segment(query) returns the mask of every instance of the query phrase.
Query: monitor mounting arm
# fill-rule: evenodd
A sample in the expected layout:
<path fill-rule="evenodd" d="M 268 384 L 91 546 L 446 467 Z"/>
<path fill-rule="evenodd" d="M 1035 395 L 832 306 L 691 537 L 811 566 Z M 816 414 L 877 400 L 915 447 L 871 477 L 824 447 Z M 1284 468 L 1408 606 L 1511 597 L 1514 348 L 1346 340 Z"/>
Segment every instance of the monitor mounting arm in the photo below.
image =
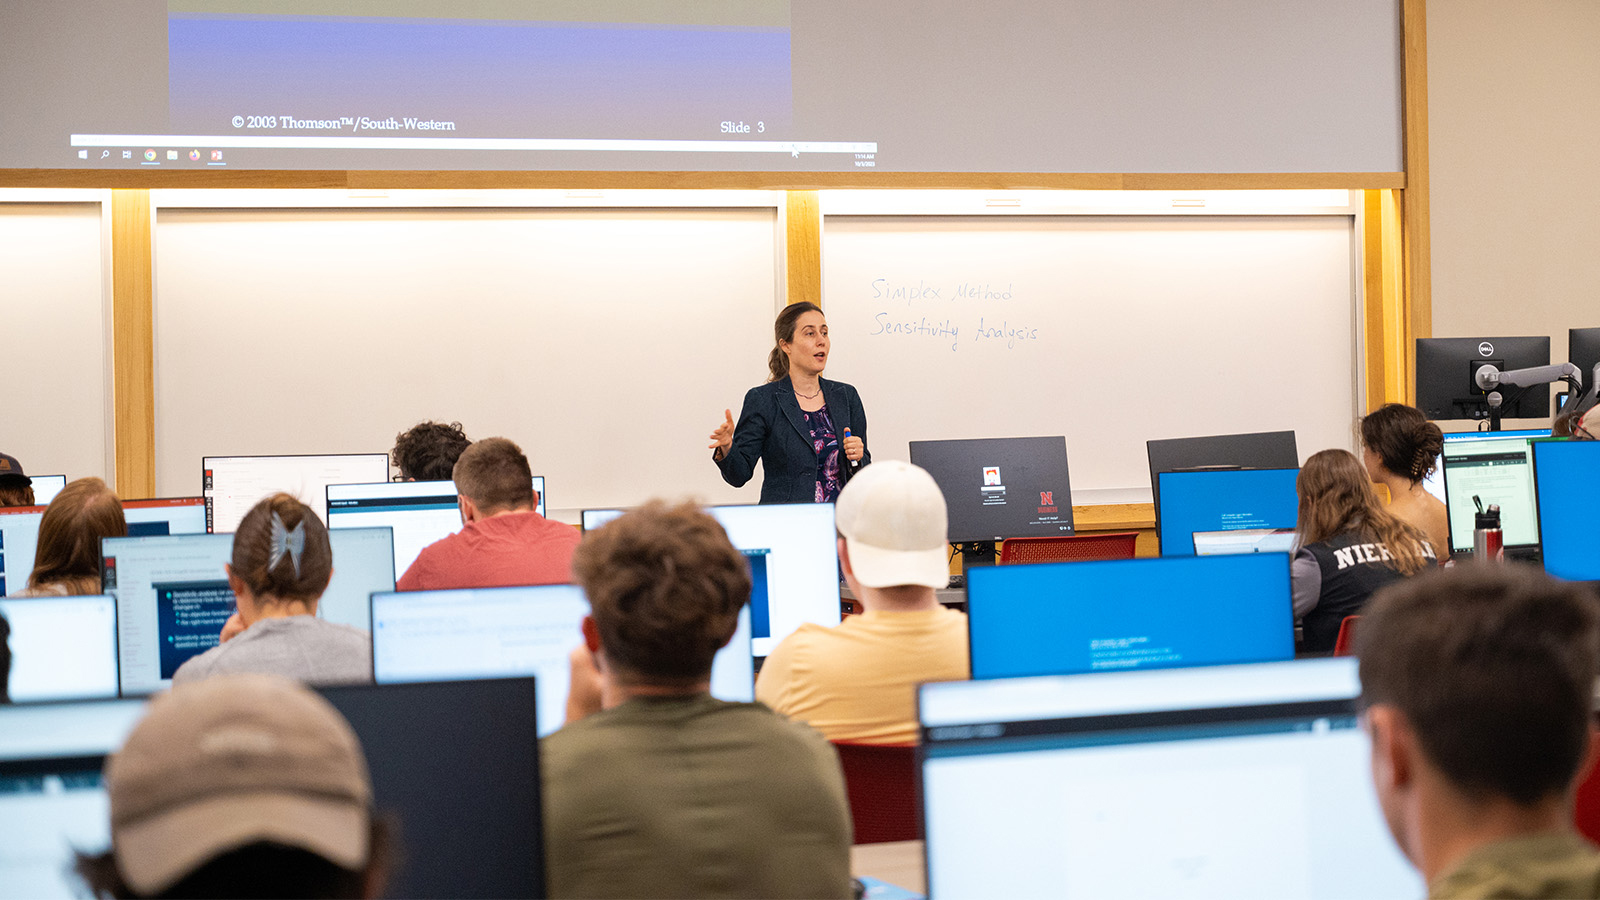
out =
<path fill-rule="evenodd" d="M 1475 371 L 1474 380 L 1479 389 L 1486 391 L 1490 422 L 1489 431 L 1499 431 L 1503 401 L 1500 391 L 1502 387 L 1520 388 L 1517 398 L 1530 387 L 1562 381 L 1567 383 L 1575 396 L 1582 392 L 1582 373 L 1578 367 L 1569 362 L 1562 364 L 1503 371 L 1491 364 L 1485 364 Z"/>

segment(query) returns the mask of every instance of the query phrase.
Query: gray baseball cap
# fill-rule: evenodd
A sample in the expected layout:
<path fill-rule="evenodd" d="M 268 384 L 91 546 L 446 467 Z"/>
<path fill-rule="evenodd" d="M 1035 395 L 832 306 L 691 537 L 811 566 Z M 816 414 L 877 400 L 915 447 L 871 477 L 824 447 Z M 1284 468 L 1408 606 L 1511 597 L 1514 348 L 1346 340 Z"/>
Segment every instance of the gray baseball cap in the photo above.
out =
<path fill-rule="evenodd" d="M 263 840 L 307 850 L 349 870 L 360 871 L 369 858 L 371 788 L 364 755 L 351 727 L 325 699 L 295 682 L 271 675 L 232 674 L 183 685 L 152 700 L 145 715 L 121 749 L 107 761 L 105 775 L 110 801 L 113 846 L 119 871 L 130 888 L 145 895 L 161 892 L 219 855 Z"/>

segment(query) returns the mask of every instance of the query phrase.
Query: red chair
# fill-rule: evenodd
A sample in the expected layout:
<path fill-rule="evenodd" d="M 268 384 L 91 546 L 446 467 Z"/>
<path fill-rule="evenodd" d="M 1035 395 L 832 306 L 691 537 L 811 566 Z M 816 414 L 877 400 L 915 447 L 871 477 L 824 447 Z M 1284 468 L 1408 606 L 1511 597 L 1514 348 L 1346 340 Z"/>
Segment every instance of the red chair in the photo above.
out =
<path fill-rule="evenodd" d="M 873 745 L 856 743 L 834 742 L 844 774 L 854 827 L 854 843 L 859 844 L 913 840 L 922 838 L 916 792 L 915 745 Z"/>
<path fill-rule="evenodd" d="M 1592 842 L 1600 842 L 1600 765 L 1592 765 L 1578 782 L 1575 794 L 1574 818 L 1577 829 L 1582 835 Z"/>
<path fill-rule="evenodd" d="M 1334 651 L 1334 656 L 1347 656 L 1352 655 L 1357 623 L 1361 616 L 1358 614 L 1347 616 L 1343 619 L 1337 636 Z"/>
<path fill-rule="evenodd" d="M 1000 564 L 1134 559 L 1138 532 L 1107 532 L 1057 537 L 1013 538 L 1002 542 Z"/>

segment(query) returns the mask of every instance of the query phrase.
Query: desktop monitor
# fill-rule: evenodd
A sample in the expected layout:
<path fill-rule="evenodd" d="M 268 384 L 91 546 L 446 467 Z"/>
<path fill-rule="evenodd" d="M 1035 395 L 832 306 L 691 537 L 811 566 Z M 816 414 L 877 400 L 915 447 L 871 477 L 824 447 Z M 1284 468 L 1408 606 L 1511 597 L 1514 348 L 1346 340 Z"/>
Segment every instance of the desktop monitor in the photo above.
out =
<path fill-rule="evenodd" d="M 1152 493 L 1159 523 L 1161 503 L 1159 477 L 1161 472 L 1217 468 L 1224 469 L 1285 469 L 1299 467 L 1299 459 L 1294 431 L 1270 432 L 1206 436 L 1146 441 Z"/>
<path fill-rule="evenodd" d="M 118 696 L 116 615 L 115 599 L 109 596 L 50 596 L 0 599 L 0 613 L 9 627 L 8 643 L 11 656 L 8 691 L 10 703 L 113 698 Z"/>
<path fill-rule="evenodd" d="M 497 680 L 322 688 L 320 692 L 347 720 L 362 744 L 373 785 L 375 809 L 399 818 L 399 867 L 386 886 L 388 897 L 545 897 L 545 888 L 536 686 L 532 677 Z"/>
<path fill-rule="evenodd" d="M 1424 895 L 1424 884 L 1390 837 L 1372 785 L 1369 741 L 1358 720 L 1359 683 L 1355 659 L 1338 658 L 1185 669 L 923 684 L 918 692 L 922 739 L 918 753 L 929 897 L 994 897 L 1373 898 L 1412 898 Z"/>
<path fill-rule="evenodd" d="M 1157 478 L 1162 497 L 1162 515 L 1159 521 L 1160 552 L 1162 556 L 1187 556 L 1202 552 L 1214 552 L 1208 543 L 1216 543 L 1209 533 L 1242 531 L 1269 532 L 1295 529 L 1298 515 L 1297 469 L 1275 469 L 1207 470 L 1160 472 Z"/>
<path fill-rule="evenodd" d="M 371 626 L 375 680 L 380 684 L 536 675 L 539 682 L 540 735 L 550 734 L 563 724 L 570 677 L 569 653 L 582 643 L 581 621 L 591 608 L 581 588 L 572 585 L 384 593 L 375 593 L 371 599 Z M 722 700 L 752 702 L 754 672 L 751 648 L 749 605 L 740 612 L 737 632 L 712 661 L 711 693 Z"/>
<path fill-rule="evenodd" d="M 231 533 L 249 510 L 261 499 L 276 492 L 287 492 L 312 508 L 327 522 L 326 489 L 329 484 L 350 484 L 386 481 L 390 475 L 387 453 L 359 454 L 205 457 L 202 462 L 203 492 L 207 502 L 208 530 L 214 533 Z"/>
<path fill-rule="evenodd" d="M 1596 367 L 1600 364 L 1600 327 L 1569 329 L 1568 361 L 1580 368 L 1582 383 L 1586 393 L 1594 384 Z"/>
<path fill-rule="evenodd" d="M 462 525 L 457 492 L 452 481 L 379 482 L 366 484 L 332 484 L 326 488 L 327 512 L 326 523 L 330 529 L 370 526 L 392 527 L 394 534 L 394 570 L 403 576 L 423 548 L 460 530 Z M 537 497 L 535 511 L 541 515 L 546 513 L 544 477 L 533 476 L 533 488 Z"/>
<path fill-rule="evenodd" d="M 0 597 L 25 589 L 34 564 L 40 522 L 46 507 L 42 506 L 0 508 Z"/>
<path fill-rule="evenodd" d="M 1447 434 L 1440 460 L 1444 483 L 1452 553 L 1471 552 L 1477 507 L 1474 498 L 1480 499 L 1485 509 L 1492 503 L 1500 506 L 1503 544 L 1507 550 L 1525 551 L 1539 547 L 1540 535 L 1535 501 L 1531 444 L 1537 439 L 1549 436 L 1547 430 L 1474 432 L 1459 436 Z"/>
<path fill-rule="evenodd" d="M 121 690 L 124 695 L 148 694 L 168 687 L 173 673 L 188 659 L 218 644 L 221 628 L 235 610 L 235 600 L 223 567 L 231 561 L 233 534 L 196 534 L 184 535 L 111 538 L 102 539 L 102 589 L 117 599 L 118 645 Z M 367 599 L 371 592 L 393 590 L 392 540 L 386 527 L 329 532 L 335 573 L 319 604 L 318 614 L 327 620 L 365 629 L 368 621 Z"/>
<path fill-rule="evenodd" d="M 927 470 L 940 487 L 948 508 L 948 540 L 952 543 L 989 542 L 1010 538 L 1072 535 L 1073 523 L 1066 444 L 1064 436 L 926 441 L 910 441 L 910 462 Z"/>
<path fill-rule="evenodd" d="M 121 501 L 129 536 L 145 536 L 206 533 L 206 508 L 204 497 L 190 497 Z"/>
<path fill-rule="evenodd" d="M 1542 553 L 1545 570 L 1551 575 L 1565 580 L 1600 582 L 1600 505 L 1595 502 L 1594 480 L 1600 472 L 1600 442 L 1588 440 L 1545 440 L 1532 443 L 1539 531 L 1542 540 Z"/>
<path fill-rule="evenodd" d="M 744 553 L 751 566 L 752 588 L 750 604 L 753 654 L 765 658 L 780 640 L 806 622 L 835 626 L 841 619 L 834 504 L 799 503 L 793 504 L 737 505 L 711 507 L 705 510 L 721 524 L 734 546 Z M 584 510 L 581 517 L 585 531 L 592 530 L 621 515 L 623 510 Z"/>
<path fill-rule="evenodd" d="M 66 486 L 67 480 L 65 475 L 46 475 L 42 476 L 30 476 L 31 485 L 34 495 L 34 505 L 47 506 L 62 489 Z"/>
<path fill-rule="evenodd" d="M 85 896 L 82 882 L 72 871 L 75 850 L 98 854 L 108 849 L 111 843 L 109 801 L 100 775 L 105 757 L 119 748 L 144 712 L 143 700 L 105 700 L 88 702 L 0 705 L 0 897 L 65 898 Z"/>
<path fill-rule="evenodd" d="M 1487 392 L 1477 386 L 1475 375 L 1480 367 L 1488 363 L 1503 371 L 1550 365 L 1550 339 L 1547 335 L 1479 338 L 1417 338 L 1415 372 L 1417 407 L 1431 420 L 1489 418 Z M 1511 387 L 1501 390 L 1502 406 L 1499 415 L 1504 418 L 1541 418 L 1550 416 L 1550 391 L 1544 384 L 1527 389 Z"/>
<path fill-rule="evenodd" d="M 41 520 L 46 506 L 0 508 L 0 596 L 21 591 L 25 586 L 34 564 Z M 205 532 L 204 502 L 202 498 L 172 498 L 162 499 L 121 501 L 130 536 L 199 533 Z"/>
<path fill-rule="evenodd" d="M 980 567 L 969 571 L 967 602 L 972 677 L 987 678 L 1113 671 L 1292 659 L 1295 651 L 1288 554 L 1272 553 Z"/>

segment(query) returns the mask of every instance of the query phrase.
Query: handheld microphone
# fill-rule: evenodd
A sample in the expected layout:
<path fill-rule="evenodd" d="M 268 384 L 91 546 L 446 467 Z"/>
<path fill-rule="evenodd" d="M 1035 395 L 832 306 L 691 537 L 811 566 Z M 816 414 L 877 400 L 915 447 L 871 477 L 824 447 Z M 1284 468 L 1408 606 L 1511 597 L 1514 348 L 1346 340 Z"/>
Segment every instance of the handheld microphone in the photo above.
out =
<path fill-rule="evenodd" d="M 852 473 L 853 473 L 860 468 L 860 460 L 849 460 L 847 456 L 848 465 Z M 843 436 L 847 439 L 851 437 L 851 431 L 847 426 L 843 431 Z"/>

